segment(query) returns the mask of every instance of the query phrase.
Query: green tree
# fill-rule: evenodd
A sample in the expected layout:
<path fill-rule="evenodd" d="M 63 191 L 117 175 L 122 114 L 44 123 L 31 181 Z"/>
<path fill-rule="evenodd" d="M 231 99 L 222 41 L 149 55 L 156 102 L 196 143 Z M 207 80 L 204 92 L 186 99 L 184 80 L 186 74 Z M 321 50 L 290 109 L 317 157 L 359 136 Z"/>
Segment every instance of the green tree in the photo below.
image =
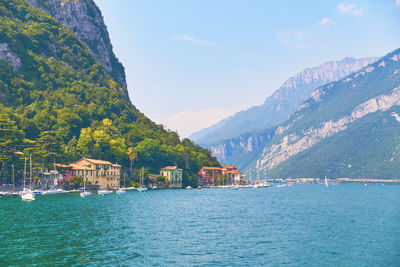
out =
<path fill-rule="evenodd" d="M 70 176 L 68 180 L 68 184 L 74 188 L 75 189 L 79 188 L 79 187 L 83 186 L 83 177 L 81 176 Z"/>

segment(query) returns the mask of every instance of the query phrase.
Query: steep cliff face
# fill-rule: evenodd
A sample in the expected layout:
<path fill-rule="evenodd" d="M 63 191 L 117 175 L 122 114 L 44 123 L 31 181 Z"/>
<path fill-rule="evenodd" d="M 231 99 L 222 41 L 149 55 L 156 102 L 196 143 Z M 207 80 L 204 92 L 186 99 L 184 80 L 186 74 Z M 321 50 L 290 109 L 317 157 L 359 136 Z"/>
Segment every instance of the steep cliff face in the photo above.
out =
<path fill-rule="evenodd" d="M 400 129 L 397 118 L 400 104 L 400 48 L 378 61 L 339 81 L 318 88 L 312 93 L 310 98 L 301 105 L 285 124 L 278 128 L 273 139 L 264 149 L 256 167 L 263 171 L 267 170 L 270 176 L 319 176 L 330 174 L 337 177 L 344 176 L 370 176 L 387 178 L 399 163 L 397 155 L 400 144 L 398 136 Z M 361 146 L 361 140 L 370 140 Z M 384 169 L 379 168 L 383 163 L 387 164 Z M 385 136 L 385 140 L 378 140 L 381 135 Z"/>
<path fill-rule="evenodd" d="M 377 58 L 366 58 L 360 59 L 346 58 L 340 61 L 332 61 L 325 63 L 313 68 L 309 68 L 290 78 L 261 105 L 253 107 L 247 110 L 239 112 L 232 116 L 217 123 L 217 124 L 193 134 L 190 138 L 201 145 L 208 146 L 214 145 L 225 139 L 233 138 L 250 131 L 261 129 L 265 129 L 281 123 L 288 119 L 288 116 L 305 100 L 309 97 L 311 92 L 316 88 L 329 82 L 336 81 L 360 69 L 377 60 Z"/>
<path fill-rule="evenodd" d="M 26 0 L 32 5 L 40 9 L 61 22 L 66 27 L 73 31 L 78 38 L 86 44 L 89 50 L 99 63 L 100 62 L 116 81 L 119 82 L 124 89 L 124 96 L 129 99 L 124 68 L 115 56 L 106 26 L 103 19 L 101 12 L 93 0 Z"/>
<path fill-rule="evenodd" d="M 221 142 L 217 145 L 210 147 L 212 154 L 217 157 L 219 161 L 223 164 L 235 164 L 238 168 L 243 170 L 247 168 L 250 164 L 255 163 L 255 159 L 257 159 L 260 154 L 265 146 L 272 138 L 274 134 L 275 128 L 274 128 L 261 131 L 246 133 L 236 138 L 234 138 Z"/>

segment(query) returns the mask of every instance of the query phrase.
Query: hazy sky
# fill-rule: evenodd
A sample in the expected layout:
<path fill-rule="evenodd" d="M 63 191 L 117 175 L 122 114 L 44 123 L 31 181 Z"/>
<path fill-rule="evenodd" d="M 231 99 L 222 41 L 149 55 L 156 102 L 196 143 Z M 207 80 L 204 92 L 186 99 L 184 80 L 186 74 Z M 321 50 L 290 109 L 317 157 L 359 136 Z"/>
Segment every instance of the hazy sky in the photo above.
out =
<path fill-rule="evenodd" d="M 381 56 L 400 46 L 400 0 L 352 1 L 348 2 L 323 0 L 307 1 L 223 0 L 95 0 L 102 12 L 109 31 L 115 54 L 125 67 L 130 97 L 133 104 L 153 120 L 164 124 L 184 137 L 195 131 L 211 125 L 226 116 L 236 111 L 260 104 L 289 77 L 308 67 L 312 67 L 330 60 L 339 60 L 346 56 L 360 57 L 373 56 Z"/>

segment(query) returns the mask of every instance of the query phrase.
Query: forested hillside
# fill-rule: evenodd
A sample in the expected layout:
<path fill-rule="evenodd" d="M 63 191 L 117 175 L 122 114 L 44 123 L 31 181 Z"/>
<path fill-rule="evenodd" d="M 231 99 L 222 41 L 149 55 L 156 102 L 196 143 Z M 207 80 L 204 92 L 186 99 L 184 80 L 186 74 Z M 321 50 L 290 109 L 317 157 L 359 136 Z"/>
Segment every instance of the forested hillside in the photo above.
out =
<path fill-rule="evenodd" d="M 167 165 L 177 165 L 185 170 L 186 183 L 193 183 L 199 168 L 204 165 L 217 166 L 218 162 L 207 150 L 195 145 L 187 138 L 181 142 L 175 132 L 167 131 L 161 126 L 154 123 L 136 109 L 124 95 L 124 87 L 114 80 L 104 68 L 90 53 L 85 43 L 80 40 L 57 20 L 30 5 L 26 0 L 7 0 L 0 2 L 0 139 L 1 175 L 5 176 L 11 163 L 22 164 L 17 158 L 14 151 L 32 151 L 36 165 L 43 161 L 49 167 L 53 161 L 68 163 L 84 156 L 98 158 L 119 163 L 124 166 L 129 166 L 132 161 L 135 168 L 146 167 L 153 173 L 157 173 L 160 167 Z"/>

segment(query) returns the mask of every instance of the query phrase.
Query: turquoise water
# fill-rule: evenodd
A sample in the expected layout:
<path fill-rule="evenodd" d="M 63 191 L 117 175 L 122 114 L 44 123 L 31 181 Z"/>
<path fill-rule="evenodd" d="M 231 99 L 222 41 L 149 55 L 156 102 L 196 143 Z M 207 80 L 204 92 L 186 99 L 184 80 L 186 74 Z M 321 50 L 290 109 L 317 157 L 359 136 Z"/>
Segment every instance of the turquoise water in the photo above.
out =
<path fill-rule="evenodd" d="M 269 188 L 233 190 L 225 189 L 204 189 L 199 191 L 171 190 L 151 191 L 147 193 L 131 192 L 122 195 L 92 196 L 83 199 L 76 194 L 38 196 L 34 202 L 23 202 L 17 197 L 0 198 L 0 266 L 161 266 L 400 266 L 400 186 L 388 185 L 339 185 L 326 188 L 321 185 L 297 185 L 291 188 Z"/>

